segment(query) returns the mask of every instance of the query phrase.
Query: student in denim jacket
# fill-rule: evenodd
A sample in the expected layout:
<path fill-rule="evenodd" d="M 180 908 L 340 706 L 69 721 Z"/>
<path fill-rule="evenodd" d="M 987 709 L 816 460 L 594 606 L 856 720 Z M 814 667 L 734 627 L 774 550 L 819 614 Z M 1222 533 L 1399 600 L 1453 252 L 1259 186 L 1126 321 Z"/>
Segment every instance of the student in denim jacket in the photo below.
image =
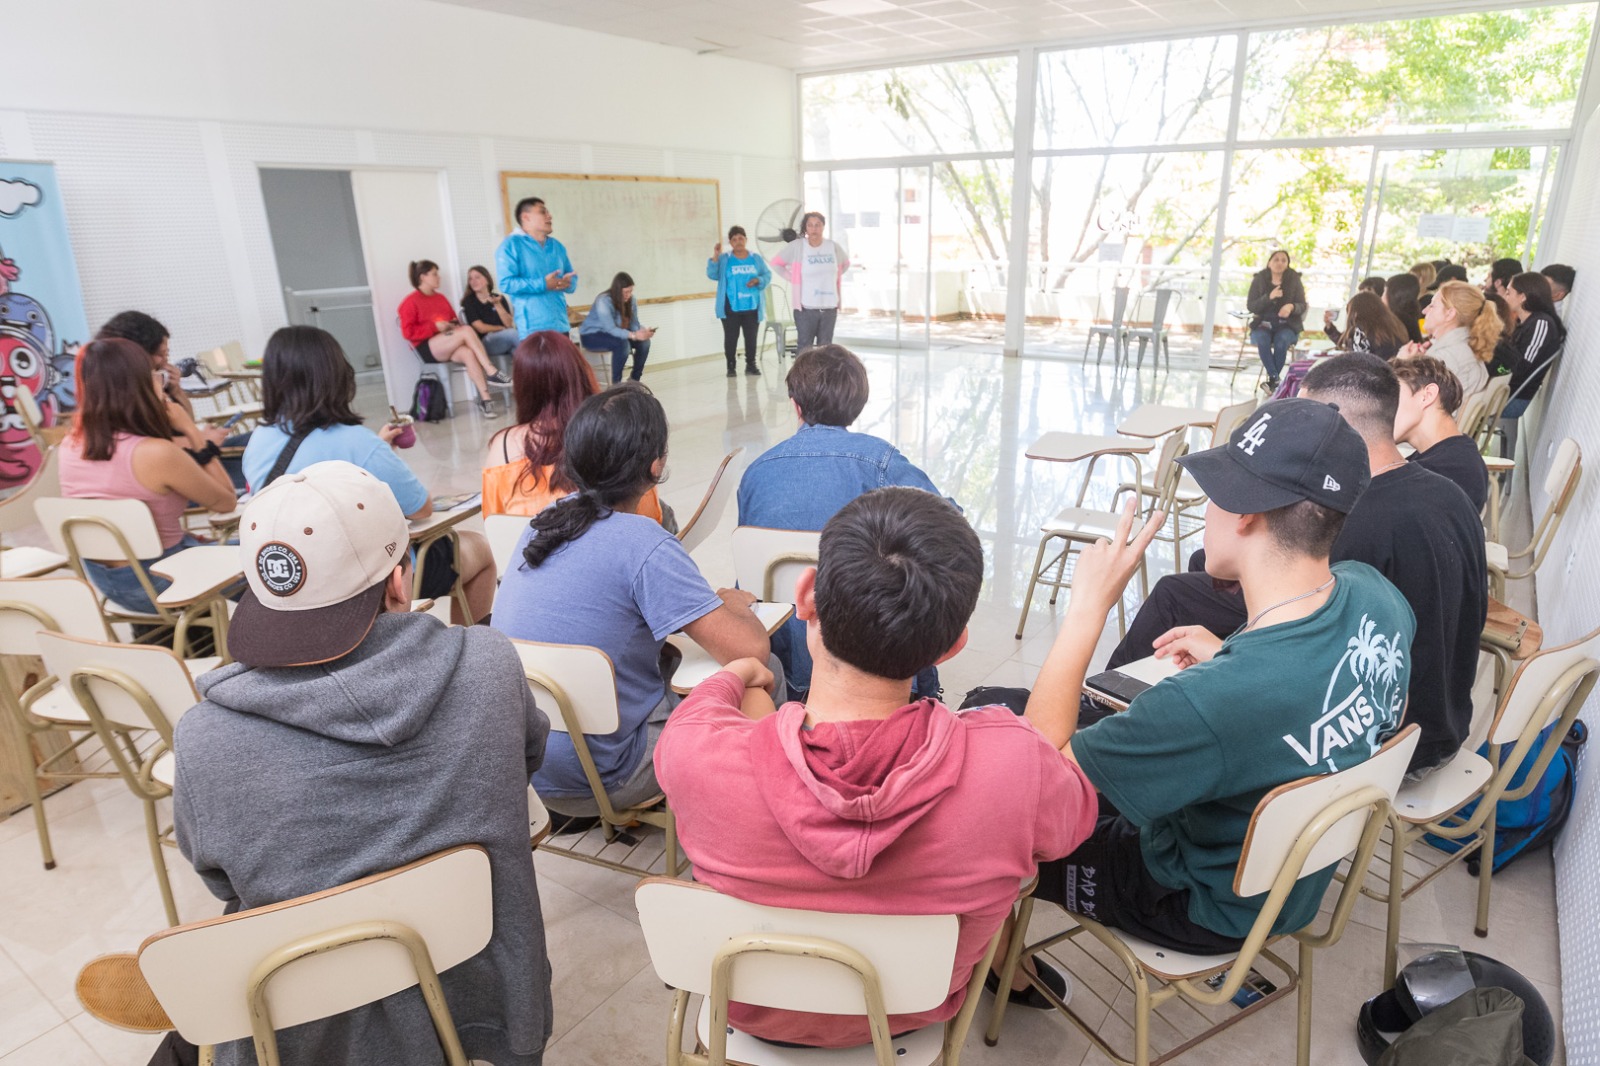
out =
<path fill-rule="evenodd" d="M 737 495 L 739 525 L 791 530 L 820 530 L 837 511 L 861 494 L 888 486 L 911 487 L 942 496 L 929 477 L 884 439 L 847 429 L 863 411 L 869 395 L 868 374 L 860 359 L 841 345 L 806 348 L 794 361 L 785 380 L 799 423 L 797 432 L 756 458 L 744 472 Z M 805 643 L 805 624 L 793 618 L 772 637 L 772 649 L 784 666 L 792 698 L 801 699 L 809 686 L 812 663 Z M 920 697 L 937 695 L 937 673 L 931 667 L 917 677 L 915 692 Z"/>

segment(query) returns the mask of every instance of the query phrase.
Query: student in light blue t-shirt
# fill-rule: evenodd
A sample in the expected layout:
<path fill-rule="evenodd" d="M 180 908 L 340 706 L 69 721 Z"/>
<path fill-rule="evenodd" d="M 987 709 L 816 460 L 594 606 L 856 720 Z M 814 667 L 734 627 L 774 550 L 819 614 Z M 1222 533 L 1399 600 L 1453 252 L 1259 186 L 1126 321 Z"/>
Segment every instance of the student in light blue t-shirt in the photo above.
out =
<path fill-rule="evenodd" d="M 627 382 L 589 398 L 576 410 L 564 433 L 565 461 L 579 489 L 534 517 L 517 550 L 521 559 L 505 572 L 494 606 L 493 625 L 514 639 L 597 646 L 608 655 L 615 672 L 620 725 L 613 734 L 587 736 L 587 743 L 612 804 L 629 807 L 659 793 L 651 757 L 667 716 L 677 701 L 662 675 L 660 655 L 667 636 L 680 629 L 722 664 L 750 656 L 771 662 L 766 631 L 749 607 L 755 597 L 736 589 L 712 590 L 680 543 L 655 521 L 636 513 L 642 496 L 661 479 L 669 430 L 662 407 L 645 386 Z M 571 743 L 565 733 L 551 733 L 544 764 L 531 781 L 550 809 L 569 817 L 592 817 L 599 813 Z M 780 671 L 776 701 L 784 699 Z"/>
<path fill-rule="evenodd" d="M 411 520 L 426 518 L 434 511 L 429 491 L 392 448 L 403 427 L 386 424 L 375 434 L 351 408 L 356 392 L 355 372 L 335 338 L 324 330 L 308 326 L 288 326 L 273 333 L 263 354 L 263 421 L 252 434 L 242 457 L 243 472 L 252 493 L 261 491 L 276 474 L 288 475 L 325 460 L 344 460 L 367 470 L 389 486 L 404 515 Z M 459 605 L 452 600 L 452 621 L 469 625 L 486 616 L 493 600 L 496 574 L 488 542 L 481 533 L 457 531 L 458 552 L 448 539 L 434 542 L 426 553 L 420 597 L 441 599 L 449 596 L 459 572 L 472 617 L 461 618 Z M 291 455 L 278 470 L 285 450 L 293 447 Z"/>
<path fill-rule="evenodd" d="M 764 317 L 764 295 L 771 281 L 771 272 L 762 256 L 747 249 L 748 237 L 743 227 L 735 225 L 728 232 L 730 251 L 724 254 L 720 241 L 715 245 L 706 269 L 707 278 L 717 281 L 715 304 L 716 314 L 723 324 L 727 377 L 736 377 L 736 358 L 740 333 L 744 338 L 747 375 L 759 375 L 760 371 L 756 364 L 758 328 Z"/>

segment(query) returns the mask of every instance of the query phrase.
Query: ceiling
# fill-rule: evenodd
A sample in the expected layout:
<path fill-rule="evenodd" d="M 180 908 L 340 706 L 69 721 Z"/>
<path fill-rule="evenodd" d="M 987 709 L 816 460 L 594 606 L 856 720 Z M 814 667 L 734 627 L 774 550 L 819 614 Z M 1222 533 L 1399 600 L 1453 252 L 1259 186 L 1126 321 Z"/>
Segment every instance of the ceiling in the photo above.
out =
<path fill-rule="evenodd" d="M 1279 22 L 1396 11 L 1394 0 L 439 0 L 448 3 L 799 70 L 867 65 L 950 54 L 999 50 L 1026 44 L 1064 44 L 1086 39 L 1168 35 L 1175 31 L 1230 29 L 1245 23 Z M 1456 0 L 1411 0 L 1404 11 L 1457 10 L 1478 4 Z"/>

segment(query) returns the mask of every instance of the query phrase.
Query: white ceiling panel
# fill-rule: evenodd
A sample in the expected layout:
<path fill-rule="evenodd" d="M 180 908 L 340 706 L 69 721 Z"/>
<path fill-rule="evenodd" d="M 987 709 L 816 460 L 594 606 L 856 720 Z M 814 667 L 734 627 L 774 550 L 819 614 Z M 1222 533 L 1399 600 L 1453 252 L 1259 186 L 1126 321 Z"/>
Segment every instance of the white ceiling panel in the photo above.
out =
<path fill-rule="evenodd" d="M 1291 12 L 1308 19 L 1368 15 L 1394 6 L 1387 0 L 1122 0 L 436 0 L 440 3 L 491 10 L 506 14 L 798 70 L 823 69 L 929 58 L 963 52 L 996 51 L 1026 44 L 1065 45 L 1114 36 L 1229 30 L 1253 23 L 1285 19 Z M 1479 0 L 1414 0 L 1403 7 L 1406 14 L 1488 6 Z"/>

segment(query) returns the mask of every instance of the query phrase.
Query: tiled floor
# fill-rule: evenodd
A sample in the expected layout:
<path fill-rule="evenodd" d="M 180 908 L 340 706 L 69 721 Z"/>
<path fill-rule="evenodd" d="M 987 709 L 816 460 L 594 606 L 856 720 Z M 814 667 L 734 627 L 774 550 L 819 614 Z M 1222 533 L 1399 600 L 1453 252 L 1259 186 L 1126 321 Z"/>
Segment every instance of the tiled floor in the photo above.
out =
<path fill-rule="evenodd" d="M 1030 685 L 1054 636 L 1059 613 L 1037 595 L 1023 642 L 1012 639 L 1040 524 L 1076 491 L 1078 471 L 1025 460 L 1023 447 L 1044 430 L 1110 431 L 1125 413 L 1144 400 L 1218 408 L 1230 399 L 1229 373 L 1177 367 L 1169 374 L 1134 380 L 1070 360 L 1002 360 L 991 351 L 963 348 L 866 355 L 875 395 L 859 427 L 890 438 L 961 504 L 983 540 L 990 571 L 965 650 L 940 671 L 949 695 L 980 684 Z M 72 786 L 46 801 L 60 867 L 43 872 L 28 814 L 0 821 L 0 1066 L 142 1065 L 155 1040 L 111 1030 L 83 1014 L 72 989 L 76 971 L 98 953 L 131 950 L 163 924 L 138 805 L 116 780 Z M 541 853 L 536 859 L 555 972 L 555 1032 L 545 1060 L 554 1066 L 659 1062 L 669 996 L 648 965 L 626 876 Z M 674 428 L 665 497 L 683 515 L 691 514 L 720 456 L 742 445 L 747 458 L 792 432 L 795 417 L 770 356 L 765 377 L 725 380 L 718 360 L 651 370 L 646 380 L 665 404 Z M 1473 883 L 1461 870 L 1450 870 L 1406 904 L 1406 939 L 1455 943 L 1502 958 L 1536 982 L 1553 1010 L 1559 1011 L 1559 970 L 1551 863 L 1542 852 L 1496 876 L 1490 937 L 1480 941 L 1470 935 Z M 1382 954 L 1382 909 L 1363 900 L 1342 943 L 1317 957 L 1313 1060 L 1320 1065 L 1359 1064 L 1352 1028 L 1359 1003 L 1376 991 Z M 1013 1009 L 998 1047 L 989 1050 L 975 1032 L 963 1053 L 968 1063 L 1103 1063 L 1084 1038 L 1058 1016 Z M 442 425 L 424 426 L 407 459 L 436 493 L 475 488 L 483 443 L 497 425 L 465 412 Z M 1285 1002 L 1273 1005 L 1180 1061 L 1277 1064 L 1293 1060 L 1294 1008 Z M 194 920 L 221 910 L 174 852 L 173 880 L 181 915 Z M 715 585 L 732 581 L 726 546 L 732 511 L 695 557 Z M 1106 505 L 1119 471 L 1102 467 L 1089 499 Z M 1079 977 L 1104 998 L 1115 998 L 1091 968 L 1079 966 Z M 1120 999 L 1107 1014 L 1106 1033 L 1126 1031 Z M 1170 548 L 1157 547 L 1152 577 L 1172 566 Z M 362 399 L 376 418 L 386 405 L 376 393 Z M 1038 929 L 1062 921 L 1042 906 Z M 1102 657 L 1115 637 L 1114 619 L 1102 640 Z M 1254 383 L 1250 372 L 1238 376 L 1241 393 Z M 987 994 L 976 1027 L 988 1017 Z M 1095 1003 L 1087 988 L 1078 1002 Z"/>

